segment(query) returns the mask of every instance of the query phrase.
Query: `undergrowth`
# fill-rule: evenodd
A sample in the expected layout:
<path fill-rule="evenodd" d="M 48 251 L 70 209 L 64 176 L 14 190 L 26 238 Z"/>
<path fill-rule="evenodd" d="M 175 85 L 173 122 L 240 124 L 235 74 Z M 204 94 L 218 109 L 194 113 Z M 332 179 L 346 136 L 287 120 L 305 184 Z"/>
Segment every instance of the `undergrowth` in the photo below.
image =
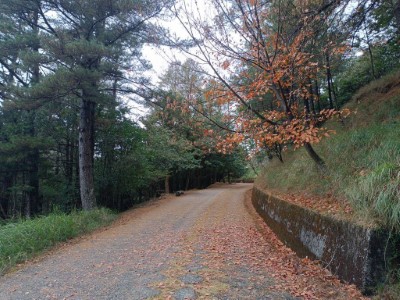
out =
<path fill-rule="evenodd" d="M 285 153 L 283 164 L 276 160 L 267 163 L 262 174 L 257 180 L 257 184 L 263 187 L 293 192 L 300 191 L 307 191 L 318 195 L 335 194 L 339 199 L 346 198 L 352 206 L 357 216 L 371 223 L 371 220 L 381 225 L 400 231 L 400 101 L 400 82 L 399 77 L 392 74 L 364 88 L 357 93 L 354 99 L 348 106 L 354 114 L 343 124 L 331 121 L 327 126 L 336 130 L 337 134 L 315 146 L 316 150 L 326 162 L 329 172 L 321 174 L 303 149 L 292 152 Z"/>
<path fill-rule="evenodd" d="M 251 168 L 247 168 L 247 169 L 244 175 L 239 178 L 239 180 L 248 181 L 252 181 L 257 177 L 257 173 Z"/>
<path fill-rule="evenodd" d="M 0 226 L 0 274 L 19 263 L 23 262 L 44 250 L 49 248 L 58 243 L 92 231 L 97 228 L 109 224 L 116 218 L 116 214 L 107 209 L 102 208 L 87 212 L 73 212 L 70 214 L 56 213 L 30 220 L 22 220 L 4 225 Z"/>

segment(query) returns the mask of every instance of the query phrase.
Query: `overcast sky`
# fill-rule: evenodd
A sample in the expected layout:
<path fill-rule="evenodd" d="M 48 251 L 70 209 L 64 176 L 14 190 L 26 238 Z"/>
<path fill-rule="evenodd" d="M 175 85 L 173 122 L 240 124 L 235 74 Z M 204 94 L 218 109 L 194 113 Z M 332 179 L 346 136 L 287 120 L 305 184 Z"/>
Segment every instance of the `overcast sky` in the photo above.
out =
<path fill-rule="evenodd" d="M 176 49 L 172 49 L 168 47 L 159 47 L 148 45 L 143 46 L 143 57 L 152 63 L 153 69 L 146 73 L 151 77 L 154 84 L 156 84 L 159 76 L 163 74 L 167 70 L 169 63 L 177 60 L 183 62 L 190 56 Z M 184 4 L 189 11 L 193 10 L 199 13 L 202 17 L 209 18 L 211 12 L 210 7 L 211 7 L 207 0 L 200 1 L 190 0 L 178 0 L 175 7 L 178 9 Z M 183 39 L 189 39 L 189 35 L 178 19 L 173 18 L 167 21 L 158 19 L 154 20 L 157 24 L 165 27 L 169 30 L 171 34 Z M 186 19 L 183 15 L 182 19 Z"/>

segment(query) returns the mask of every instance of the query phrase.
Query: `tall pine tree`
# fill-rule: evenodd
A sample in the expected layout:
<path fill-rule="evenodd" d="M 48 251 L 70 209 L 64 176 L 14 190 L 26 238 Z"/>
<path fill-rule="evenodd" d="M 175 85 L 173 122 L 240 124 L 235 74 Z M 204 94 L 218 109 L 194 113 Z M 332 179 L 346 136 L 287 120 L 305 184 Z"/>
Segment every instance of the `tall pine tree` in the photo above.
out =
<path fill-rule="evenodd" d="M 89 210 L 96 206 L 93 173 L 94 162 L 96 109 L 99 103 L 106 105 L 113 101 L 115 92 L 132 90 L 132 87 L 124 86 L 126 71 L 141 65 L 140 48 L 143 43 L 156 39 L 152 35 L 155 30 L 154 25 L 148 24 L 148 20 L 162 12 L 171 1 L 144 1 L 74 0 L 41 0 L 15 1 L 2 0 L 2 5 L 13 7 L 16 22 L 24 22 L 20 29 L 31 28 L 30 37 L 37 37 L 37 44 L 30 46 L 30 52 L 36 52 L 48 60 L 20 73 L 14 71 L 10 68 L 6 74 L 13 77 L 13 81 L 18 81 L 18 86 L 30 86 L 29 95 L 30 104 L 40 100 L 41 105 L 49 102 L 62 103 L 76 98 L 79 102 L 79 180 L 82 209 Z M 34 185 L 33 180 L 37 167 L 32 165 L 29 172 L 29 181 Z M 37 151 L 28 159 L 31 163 L 37 159 Z M 24 81 L 26 73 L 30 74 L 29 82 Z M 28 133 L 34 137 L 35 131 L 30 128 Z M 40 67 L 44 78 L 40 78 Z M 13 64 L 9 58 L 6 64 Z M 34 120 L 34 113 L 29 119 Z M 17 62 L 22 58 L 17 57 Z M 8 65 L 2 66 L 7 69 Z"/>

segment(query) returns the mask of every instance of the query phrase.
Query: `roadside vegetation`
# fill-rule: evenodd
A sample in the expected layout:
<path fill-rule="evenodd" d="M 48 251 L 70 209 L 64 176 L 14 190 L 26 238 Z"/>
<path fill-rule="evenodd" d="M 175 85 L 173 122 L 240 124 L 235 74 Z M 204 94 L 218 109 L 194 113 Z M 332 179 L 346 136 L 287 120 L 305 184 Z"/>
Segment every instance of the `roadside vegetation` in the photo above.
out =
<path fill-rule="evenodd" d="M 335 198 L 343 205 L 350 204 L 353 213 L 351 217 L 355 221 L 371 226 L 381 226 L 386 227 L 398 233 L 400 232 L 400 120 L 400 72 L 395 72 L 374 81 L 360 89 L 346 105 L 351 111 L 351 115 L 342 122 L 338 119 L 329 121 L 325 126 L 337 132 L 330 138 L 324 140 L 314 147 L 326 161 L 327 171 L 323 173 L 311 162 L 309 157 L 304 149 L 284 152 L 283 163 L 276 159 L 264 161 L 260 175 L 255 183 L 262 188 L 278 190 L 284 194 L 288 193 L 296 195 L 305 194 L 309 197 L 320 197 Z M 397 299 L 400 288 L 398 271 L 393 270 L 388 279 L 388 284 L 380 286 L 377 292 L 376 299 Z"/>
<path fill-rule="evenodd" d="M 2 225 L 0 225 L 0 274 L 20 263 L 24 262 L 45 250 L 50 248 L 59 243 L 84 234 L 89 233 L 99 228 L 109 224 L 116 218 L 116 214 L 109 210 L 103 208 L 87 212 L 83 211 L 77 211 L 67 214 L 60 212 L 55 212 L 48 215 L 36 218 L 32 220 L 20 220 Z"/>
<path fill-rule="evenodd" d="M 318 196 L 332 194 L 339 199 L 345 198 L 351 205 L 357 218 L 398 230 L 400 229 L 400 138 L 400 77 L 398 72 L 386 76 L 379 80 L 370 83 L 355 94 L 352 101 L 345 106 L 352 111 L 350 116 L 342 121 L 338 120 L 331 121 L 326 125 L 337 132 L 331 138 L 324 140 L 315 147 L 326 161 L 328 171 L 323 174 L 312 164 L 304 149 L 284 152 L 283 163 L 275 159 L 266 162 L 262 174 L 256 183 L 265 188 L 279 189 L 286 192 L 302 192 L 307 191 Z"/>
<path fill-rule="evenodd" d="M 242 152 L 221 154 L 216 151 L 214 142 L 204 134 L 217 126 L 213 125 L 203 126 L 203 117 L 194 115 L 193 111 L 172 109 L 173 104 L 190 97 L 202 98 L 205 75 L 199 71 L 194 60 L 182 66 L 172 65 L 155 86 L 144 72 L 152 67 L 142 56 L 142 46 L 157 42 L 172 44 L 168 30 L 149 20 L 158 17 L 172 18 L 170 10 L 175 1 L 107 1 L 103 0 L 75 2 L 1 0 L 0 6 L 0 221 L 21 217 L 32 218 L 52 212 L 54 206 L 67 213 L 76 209 L 88 210 L 103 207 L 122 211 L 162 193 L 193 188 L 203 188 L 227 175 L 240 177 L 244 166 Z M 197 110 L 207 111 L 207 103 L 196 105 Z"/>
<path fill-rule="evenodd" d="M 79 218 L 91 220 L 90 215 L 73 212 L 81 209 L 89 211 L 104 207 L 122 211 L 162 193 L 206 187 L 214 182 L 239 178 L 247 180 L 257 176 L 261 167 L 258 184 L 283 191 L 305 191 L 318 195 L 334 194 L 350 203 L 356 216 L 400 231 L 399 185 L 400 181 L 399 134 L 400 4 L 389 0 L 291 1 L 208 0 L 211 15 L 205 16 L 195 0 L 191 6 L 185 2 L 172 0 L 153 1 L 91 0 L 56 2 L 48 0 L 0 0 L 0 219 L 7 223 L 1 229 L 5 239 L 14 229 L 16 234 L 47 220 L 43 215 L 72 223 L 63 229 L 47 228 L 62 240 L 79 231 Z M 171 58 L 169 66 L 155 84 L 145 73 L 152 67 L 142 56 L 143 46 L 168 46 L 188 55 L 185 59 Z M 43 238 L 38 237 L 20 251 L 4 250 L 4 260 L 21 261 L 41 248 L 32 245 Z M 179 21 L 187 34 L 185 40 L 154 18 Z M 24 238 L 13 238 L 9 238 L 17 249 Z M 20 217 L 33 220 L 8 223 Z M 58 207 L 61 213 L 52 215 L 53 207 Z M 53 242 L 43 240 L 43 249 Z"/>

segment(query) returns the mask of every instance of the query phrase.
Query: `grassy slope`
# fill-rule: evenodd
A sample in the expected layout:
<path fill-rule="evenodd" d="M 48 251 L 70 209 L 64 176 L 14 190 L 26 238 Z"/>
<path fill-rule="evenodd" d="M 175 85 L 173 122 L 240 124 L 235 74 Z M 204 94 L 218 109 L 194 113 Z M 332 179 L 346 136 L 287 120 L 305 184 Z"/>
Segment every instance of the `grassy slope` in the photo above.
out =
<path fill-rule="evenodd" d="M 354 113 L 344 121 L 344 125 L 337 121 L 331 121 L 326 125 L 338 133 L 314 146 L 316 150 L 325 160 L 329 169 L 329 174 L 320 174 L 303 149 L 285 153 L 283 164 L 275 160 L 268 163 L 255 183 L 264 188 L 272 188 L 290 192 L 305 191 L 318 195 L 332 194 L 349 201 L 358 217 L 369 221 L 374 220 L 381 224 L 400 229 L 400 96 L 400 71 L 372 83 L 357 92 L 347 106 Z"/>
<path fill-rule="evenodd" d="M 0 226 L 0 274 L 19 263 L 23 262 L 44 250 L 48 249 L 58 243 L 92 231 L 102 226 L 109 224 L 116 218 L 117 215 L 106 209 L 98 209 L 90 212 L 74 212 L 68 215 L 61 213 L 54 213 L 47 216 L 41 217 L 31 220 L 22 220 L 15 223 L 10 223 L 6 225 Z"/>

